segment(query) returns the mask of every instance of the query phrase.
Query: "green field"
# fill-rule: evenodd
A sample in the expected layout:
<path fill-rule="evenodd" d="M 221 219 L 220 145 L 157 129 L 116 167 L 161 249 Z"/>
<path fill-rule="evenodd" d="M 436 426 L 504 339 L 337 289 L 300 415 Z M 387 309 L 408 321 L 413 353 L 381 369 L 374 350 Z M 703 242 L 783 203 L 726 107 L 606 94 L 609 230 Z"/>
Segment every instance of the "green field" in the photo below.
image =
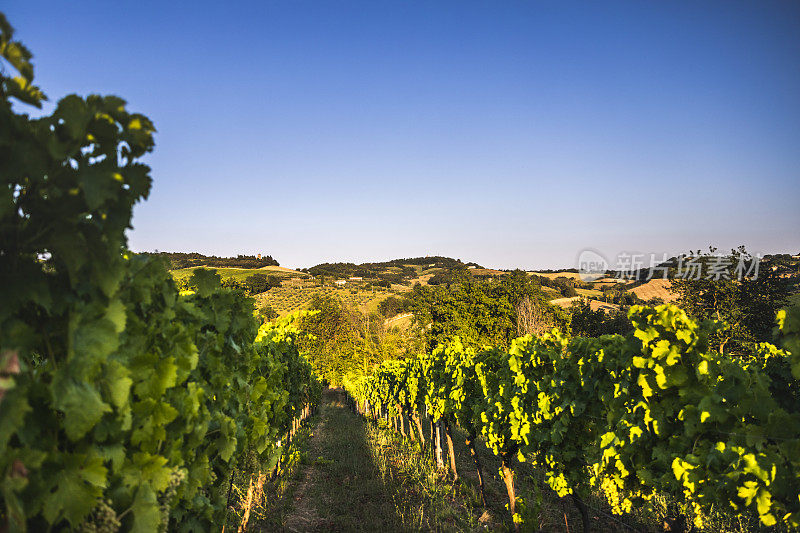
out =
<path fill-rule="evenodd" d="M 588 289 L 576 288 L 576 291 L 579 295 L 587 297 L 600 297 L 604 294 L 600 290 Z"/>
<path fill-rule="evenodd" d="M 542 290 L 545 295 L 550 299 L 559 298 L 561 297 L 561 292 L 557 290 L 550 287 L 544 286 L 542 286 Z"/>
<path fill-rule="evenodd" d="M 379 303 L 393 293 L 385 290 L 365 290 L 357 288 L 354 295 L 351 288 L 339 288 L 307 284 L 294 285 L 286 283 L 280 287 L 276 287 L 255 297 L 259 306 L 270 305 L 281 317 L 293 311 L 307 308 L 309 304 L 315 295 L 333 295 L 365 312 L 376 311 Z"/>
<path fill-rule="evenodd" d="M 282 280 L 282 285 L 255 296 L 259 307 L 269 305 L 282 316 L 299 309 L 305 309 L 315 295 L 333 295 L 365 312 L 372 312 L 377 310 L 378 303 L 393 293 L 384 289 L 366 290 L 362 287 L 352 284 L 343 288 L 328 286 L 321 286 L 305 273 L 266 269 L 218 268 L 216 270 L 223 279 L 233 279 L 242 283 L 250 276 L 254 274 L 276 275 Z M 197 267 L 180 269 L 170 271 L 176 280 L 184 280 L 189 278 Z M 302 277 L 302 281 L 297 280 Z"/>
<path fill-rule="evenodd" d="M 250 276 L 254 274 L 263 274 L 269 276 L 276 276 L 283 280 L 302 277 L 309 278 L 307 274 L 300 272 L 293 272 L 281 270 L 275 270 L 267 268 L 261 269 L 229 268 L 216 268 L 217 273 L 224 279 L 233 279 L 237 281 L 243 282 Z M 181 269 L 171 270 L 173 277 L 177 280 L 181 280 L 188 279 L 197 268 L 204 268 L 202 267 L 189 267 Z"/>

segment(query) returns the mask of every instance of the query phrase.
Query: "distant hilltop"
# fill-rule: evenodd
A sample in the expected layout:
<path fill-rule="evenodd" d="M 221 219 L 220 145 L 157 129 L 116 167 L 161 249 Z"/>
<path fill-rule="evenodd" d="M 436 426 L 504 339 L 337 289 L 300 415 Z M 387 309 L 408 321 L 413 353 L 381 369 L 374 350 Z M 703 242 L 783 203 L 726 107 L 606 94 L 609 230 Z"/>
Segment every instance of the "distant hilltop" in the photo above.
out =
<path fill-rule="evenodd" d="M 170 262 L 170 269 L 177 269 L 203 266 L 215 268 L 261 268 L 271 266 L 280 266 L 278 262 L 270 255 L 238 255 L 235 257 L 228 257 L 208 256 L 194 252 L 190 253 L 180 252 L 142 252 L 141 255 L 146 255 L 158 257 L 166 257 Z"/>
<path fill-rule="evenodd" d="M 388 287 L 394 284 L 403 284 L 419 278 L 422 273 L 432 274 L 443 271 L 464 270 L 475 267 L 482 268 L 476 263 L 464 263 L 459 259 L 440 256 L 427 256 L 423 257 L 394 259 L 389 261 L 357 264 L 351 263 L 323 263 L 301 271 L 306 272 L 316 277 L 321 276 L 340 279 L 363 278 L 374 280 L 380 285 Z"/>

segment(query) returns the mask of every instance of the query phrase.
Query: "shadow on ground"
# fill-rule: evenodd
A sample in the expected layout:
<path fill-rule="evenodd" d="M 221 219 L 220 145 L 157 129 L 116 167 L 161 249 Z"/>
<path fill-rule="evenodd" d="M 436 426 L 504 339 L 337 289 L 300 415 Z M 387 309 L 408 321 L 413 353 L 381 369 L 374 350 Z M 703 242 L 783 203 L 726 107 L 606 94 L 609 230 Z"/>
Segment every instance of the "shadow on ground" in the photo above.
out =
<path fill-rule="evenodd" d="M 294 532 L 321 531 L 399 531 L 403 529 L 397 517 L 391 497 L 387 494 L 380 474 L 372 460 L 364 420 L 348 409 L 345 393 L 339 389 L 328 389 L 323 392 L 323 399 L 318 422 L 306 452 L 305 465 L 299 473 L 297 484 L 290 493 L 294 503 L 284 521 L 284 530 Z"/>

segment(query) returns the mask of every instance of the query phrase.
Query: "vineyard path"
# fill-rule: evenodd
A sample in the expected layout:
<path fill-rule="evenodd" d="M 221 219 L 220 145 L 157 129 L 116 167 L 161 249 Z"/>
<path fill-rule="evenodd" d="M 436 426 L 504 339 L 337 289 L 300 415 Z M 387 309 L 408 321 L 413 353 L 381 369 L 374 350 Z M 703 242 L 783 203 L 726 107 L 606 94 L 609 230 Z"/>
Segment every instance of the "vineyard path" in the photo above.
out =
<path fill-rule="evenodd" d="M 372 461 L 363 419 L 351 411 L 347 405 L 345 393 L 339 389 L 328 389 L 323 392 L 321 407 L 307 448 L 308 457 L 290 488 L 292 506 L 284 521 L 284 530 L 290 532 L 327 531 L 361 531 L 393 530 L 398 520 L 392 500 L 385 488 L 379 472 Z"/>

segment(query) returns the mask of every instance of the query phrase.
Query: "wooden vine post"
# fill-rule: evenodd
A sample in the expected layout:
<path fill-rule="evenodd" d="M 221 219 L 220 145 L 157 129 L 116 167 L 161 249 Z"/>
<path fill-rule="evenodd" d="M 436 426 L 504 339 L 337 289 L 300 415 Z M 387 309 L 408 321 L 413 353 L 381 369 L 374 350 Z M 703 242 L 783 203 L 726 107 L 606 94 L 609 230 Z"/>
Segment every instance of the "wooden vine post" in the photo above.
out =
<path fill-rule="evenodd" d="M 441 428 L 442 424 L 441 419 L 435 423 L 435 453 L 436 465 L 438 471 L 444 469 L 444 465 L 442 449 L 441 442 Z"/>
<path fill-rule="evenodd" d="M 450 423 L 448 419 L 444 417 L 443 421 L 448 450 L 449 461 L 450 467 L 454 482 L 458 480 L 458 474 L 456 466 L 454 446 L 452 437 L 452 433 Z"/>
<path fill-rule="evenodd" d="M 519 531 L 519 523 L 513 518 L 516 513 L 516 499 L 514 483 L 514 471 L 510 466 L 511 462 L 510 461 L 511 457 L 510 454 L 503 454 L 501 457 L 501 469 L 509 500 L 509 510 L 514 526 L 514 531 Z"/>

